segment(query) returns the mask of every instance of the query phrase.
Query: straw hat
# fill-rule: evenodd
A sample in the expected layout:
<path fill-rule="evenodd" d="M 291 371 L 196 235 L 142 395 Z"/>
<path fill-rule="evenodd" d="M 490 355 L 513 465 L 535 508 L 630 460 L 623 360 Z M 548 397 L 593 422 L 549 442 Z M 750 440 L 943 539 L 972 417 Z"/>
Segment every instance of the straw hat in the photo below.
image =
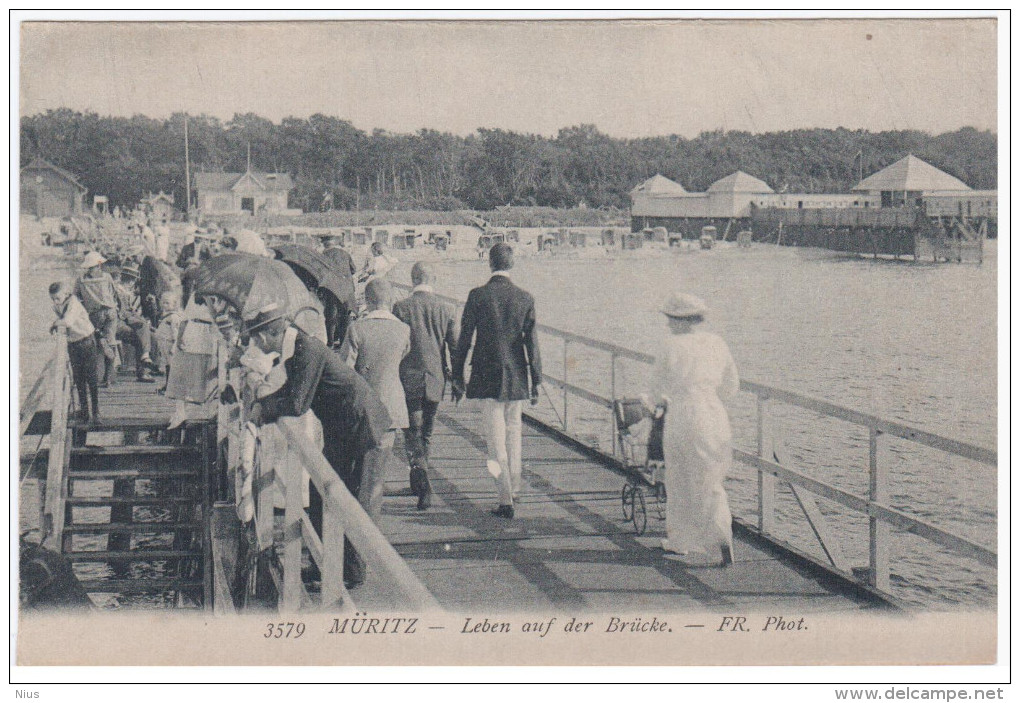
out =
<path fill-rule="evenodd" d="M 81 267 L 84 269 L 89 269 L 101 265 L 107 261 L 102 255 L 95 251 L 90 251 L 85 256 L 82 262 Z"/>
<path fill-rule="evenodd" d="M 703 300 L 693 295 L 684 293 L 675 292 L 668 297 L 660 310 L 664 314 L 669 317 L 678 318 L 684 318 L 698 316 L 704 316 L 707 312 L 707 307 Z"/>

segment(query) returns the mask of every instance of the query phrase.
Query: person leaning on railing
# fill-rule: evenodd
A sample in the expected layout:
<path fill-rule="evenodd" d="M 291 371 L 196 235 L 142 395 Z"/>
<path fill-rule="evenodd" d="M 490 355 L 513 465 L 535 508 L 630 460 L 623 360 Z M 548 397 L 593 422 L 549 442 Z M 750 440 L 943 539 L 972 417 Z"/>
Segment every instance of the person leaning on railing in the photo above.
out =
<path fill-rule="evenodd" d="M 89 401 L 91 400 L 91 420 L 99 423 L 98 376 L 98 350 L 95 337 L 95 329 L 86 311 L 77 297 L 73 295 L 67 284 L 60 282 L 53 282 L 49 287 L 49 294 L 58 319 L 51 328 L 51 333 L 57 332 L 60 324 L 66 327 L 68 338 L 68 356 L 71 366 L 73 380 L 78 392 L 79 400 L 79 419 L 84 422 L 90 421 Z"/>
<path fill-rule="evenodd" d="M 244 322 L 244 329 L 252 344 L 265 354 L 278 354 L 286 372 L 286 379 L 281 387 L 253 404 L 249 419 L 257 425 L 274 422 L 281 416 L 300 417 L 310 408 L 323 426 L 323 455 L 351 493 L 366 507 L 370 502 L 373 477 L 364 475 L 375 466 L 367 457 L 377 447 L 391 425 L 391 419 L 378 395 L 365 380 L 322 342 L 298 329 L 276 305 L 269 305 Z M 344 579 L 348 589 L 358 585 L 365 580 L 365 563 L 346 539 L 344 549 Z M 316 531 L 322 533 L 322 498 L 313 487 L 309 502 L 309 517 Z"/>

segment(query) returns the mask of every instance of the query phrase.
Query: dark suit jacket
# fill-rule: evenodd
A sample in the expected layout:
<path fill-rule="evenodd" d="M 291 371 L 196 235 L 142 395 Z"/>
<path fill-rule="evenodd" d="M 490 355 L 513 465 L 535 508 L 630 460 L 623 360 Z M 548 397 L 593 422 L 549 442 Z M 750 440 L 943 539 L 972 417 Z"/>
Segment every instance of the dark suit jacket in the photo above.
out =
<path fill-rule="evenodd" d="M 262 422 L 273 422 L 281 416 L 300 416 L 310 408 L 323 425 L 324 443 L 323 454 L 351 490 L 356 493 L 359 477 L 351 475 L 364 453 L 374 448 L 390 426 L 390 417 L 378 396 L 365 380 L 320 341 L 298 330 L 293 356 L 285 362 L 287 380 L 281 388 L 262 399 Z"/>
<path fill-rule="evenodd" d="M 467 398 L 489 398 L 504 401 L 529 399 L 529 370 L 532 389 L 542 382 L 540 355 L 535 328 L 536 322 L 534 299 L 530 294 L 513 284 L 506 276 L 494 275 L 485 286 L 473 289 L 470 293 L 463 312 L 460 337 L 453 363 L 454 378 L 463 382 L 466 357 L 475 337 L 470 379 L 467 388 Z"/>
<path fill-rule="evenodd" d="M 346 270 L 352 277 L 356 272 L 356 268 L 350 253 L 340 247 L 329 247 L 323 251 L 323 256 L 334 262 L 341 271 Z"/>
<path fill-rule="evenodd" d="M 324 302 L 324 315 L 326 319 L 327 335 L 330 345 L 337 344 L 343 341 L 349 323 L 357 308 L 354 275 L 356 268 L 351 255 L 341 247 L 330 247 L 323 252 L 323 256 L 333 265 L 333 270 L 340 276 L 342 283 L 341 295 L 334 301 L 331 295 Z"/>
<path fill-rule="evenodd" d="M 424 400 L 435 402 L 441 401 L 445 390 L 445 382 L 450 373 L 452 356 L 457 345 L 457 331 L 456 312 L 453 306 L 432 293 L 420 290 L 393 305 L 393 314 L 411 328 L 411 350 L 400 364 L 400 377 L 408 403 Z"/>

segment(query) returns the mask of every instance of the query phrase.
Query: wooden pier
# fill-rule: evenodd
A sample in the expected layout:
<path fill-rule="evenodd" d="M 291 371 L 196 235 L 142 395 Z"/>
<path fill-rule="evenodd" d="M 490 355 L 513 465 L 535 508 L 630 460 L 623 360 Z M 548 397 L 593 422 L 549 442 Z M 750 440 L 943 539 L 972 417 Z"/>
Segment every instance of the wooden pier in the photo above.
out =
<path fill-rule="evenodd" d="M 100 388 L 100 422 L 84 422 L 74 419 L 68 368 L 62 362 L 49 366 L 53 411 L 36 413 L 32 407 L 44 394 L 31 392 L 21 411 L 23 435 L 48 435 L 48 446 L 30 456 L 27 474 L 43 481 L 38 523 L 21 528 L 40 527 L 46 537 L 45 544 L 68 560 L 82 587 L 96 603 L 120 607 L 197 609 L 211 601 L 212 575 L 209 558 L 210 475 L 214 465 L 211 424 L 191 422 L 175 430 L 168 430 L 173 403 L 157 392 L 158 384 L 137 382 L 124 367 L 112 387 Z M 66 353 L 58 338 L 55 359 L 60 362 Z"/>
<path fill-rule="evenodd" d="M 523 486 L 512 521 L 491 514 L 496 505 L 495 486 L 486 469 L 480 415 L 473 402 L 442 405 L 432 445 L 434 503 L 430 511 L 417 512 L 404 466 L 390 466 L 380 528 L 419 579 L 447 611 L 559 612 L 595 611 L 652 612 L 724 610 L 752 611 L 784 606 L 801 612 L 836 612 L 885 606 L 876 595 L 827 573 L 737 527 L 733 566 L 726 568 L 685 566 L 676 556 L 667 556 L 659 546 L 665 527 L 651 498 L 648 507 L 648 530 L 639 538 L 630 522 L 623 518 L 620 494 L 625 478 L 543 430 L 534 422 L 525 422 L 523 446 Z M 352 593 L 360 608 L 386 607 L 383 583 L 371 578 Z"/>
<path fill-rule="evenodd" d="M 47 535 L 47 545 L 71 560 L 88 593 L 147 597 L 128 606 L 200 608 L 220 614 L 235 613 L 246 604 L 289 612 L 305 609 L 328 611 L 587 611 L 642 612 L 791 609 L 797 612 L 833 612 L 898 606 L 889 586 L 889 531 L 904 530 L 994 569 L 996 551 L 887 504 L 887 479 L 879 448 L 886 435 L 994 466 L 997 453 L 806 396 L 744 380 L 740 389 L 757 397 L 757 452 L 734 449 L 734 459 L 758 472 L 758 508 L 755 522 L 734 521 L 734 564 L 727 568 L 690 566 L 660 550 L 664 526 L 655 496 L 646 490 L 647 531 L 640 535 L 624 512 L 620 497 L 627 473 L 617 456 L 570 433 L 568 401 L 612 412 L 618 360 L 650 363 L 648 355 L 541 325 L 546 344 L 587 350 L 610 355 L 609 394 L 581 387 L 562 368 L 563 379 L 547 373 L 546 382 L 562 391 L 561 427 L 526 415 L 523 449 L 523 485 L 513 521 L 494 516 L 495 488 L 487 472 L 479 411 L 472 401 L 442 404 L 432 445 L 434 504 L 428 511 L 418 511 L 410 492 L 406 459 L 400 444 L 388 469 L 382 517 L 374 523 L 290 418 L 278 422 L 289 454 L 278 466 L 261 466 L 255 478 L 255 520 L 244 530 L 236 517 L 233 490 L 239 450 L 230 428 L 239 426 L 236 406 L 222 406 L 217 419 L 167 431 L 172 408 L 152 384 L 139 384 L 123 374 L 118 384 L 101 392 L 102 423 L 86 426 L 69 420 L 71 393 L 64 340 L 57 334 L 54 358 L 21 405 L 21 435 L 48 434 L 48 448 L 32 457 L 27 473 L 45 481 L 37 523 Z M 791 467 L 784 457 L 768 408 L 781 402 L 869 429 L 869 494 L 862 497 Z M 869 565 L 862 570 L 844 559 L 834 528 L 815 503 L 816 496 L 868 516 Z M 789 485 L 824 553 L 825 561 L 774 539 L 776 486 Z M 368 580 L 350 592 L 344 587 L 341 545 L 347 537 L 368 562 Z M 306 473 L 324 499 L 322 532 L 313 528 L 301 500 Z M 275 508 L 270 486 L 275 486 L 286 508 Z M 243 571 L 257 553 L 256 577 Z M 221 364 L 220 385 L 230 382 L 229 371 Z"/>

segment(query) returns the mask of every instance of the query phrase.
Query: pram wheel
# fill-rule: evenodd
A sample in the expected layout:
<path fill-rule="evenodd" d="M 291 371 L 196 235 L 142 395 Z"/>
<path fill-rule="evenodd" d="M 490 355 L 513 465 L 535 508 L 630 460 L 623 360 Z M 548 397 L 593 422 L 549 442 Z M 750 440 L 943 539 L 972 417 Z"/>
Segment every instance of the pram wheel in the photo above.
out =
<path fill-rule="evenodd" d="M 632 492 L 633 499 L 632 512 L 632 520 L 635 529 L 635 533 L 639 536 L 644 534 L 647 526 L 647 514 L 643 488 L 636 486 Z"/>
<path fill-rule="evenodd" d="M 621 493 L 621 501 L 624 521 L 631 521 L 633 517 L 635 485 L 629 481 L 623 485 Z"/>

